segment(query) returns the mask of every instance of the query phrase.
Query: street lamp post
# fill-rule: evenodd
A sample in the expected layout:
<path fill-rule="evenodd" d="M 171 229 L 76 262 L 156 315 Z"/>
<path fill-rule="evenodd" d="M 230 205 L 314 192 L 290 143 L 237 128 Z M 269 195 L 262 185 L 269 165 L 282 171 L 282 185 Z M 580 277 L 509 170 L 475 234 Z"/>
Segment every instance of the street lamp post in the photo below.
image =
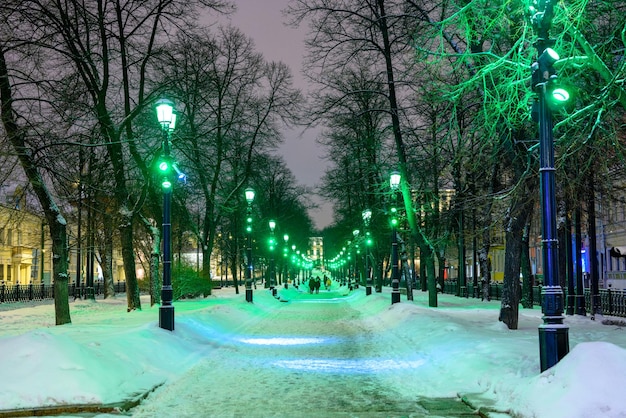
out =
<path fill-rule="evenodd" d="M 556 233 L 556 204 L 553 129 L 552 115 L 548 101 L 548 84 L 553 82 L 556 78 L 555 72 L 552 66 L 559 58 L 557 53 L 550 47 L 554 42 L 549 38 L 549 33 L 553 11 L 553 4 L 551 0 L 546 0 L 535 3 L 544 10 L 536 10 L 533 5 L 534 12 L 531 18 L 533 26 L 538 32 L 538 40 L 536 44 L 538 58 L 533 67 L 533 88 L 537 95 L 539 132 L 540 158 L 542 249 L 544 264 L 544 285 L 541 290 L 543 321 L 539 328 L 540 364 L 542 372 L 553 366 L 569 352 L 568 326 L 564 324 L 563 307 L 563 293 L 558 276 L 558 241 Z M 567 95 L 563 90 L 560 95 Z"/>
<path fill-rule="evenodd" d="M 358 239 L 360 232 L 358 229 L 353 230 L 354 244 L 353 248 L 354 250 L 353 274 L 354 279 L 354 283 L 353 288 L 356 289 L 358 288 L 360 279 L 360 274 L 358 266 L 358 260 L 360 252 L 360 248 L 358 243 Z"/>
<path fill-rule="evenodd" d="M 174 319 L 173 292 L 171 278 L 171 205 L 172 185 L 170 176 L 171 172 L 170 147 L 170 134 L 174 130 L 176 118 L 173 104 L 170 100 L 164 99 L 160 99 L 156 104 L 157 119 L 161 125 L 163 137 L 162 144 L 162 159 L 159 163 L 159 169 L 163 175 L 162 179 L 163 201 L 163 219 L 162 223 L 163 245 L 163 276 L 161 296 L 161 305 L 159 309 L 159 325 L 161 328 L 173 331 L 175 326 Z"/>
<path fill-rule="evenodd" d="M 252 209 L 251 205 L 255 197 L 255 191 L 251 188 L 247 188 L 245 191 L 245 198 L 247 202 L 246 232 L 247 234 L 247 249 L 246 253 L 247 263 L 246 274 L 245 278 L 246 300 L 248 302 L 253 302 L 252 277 L 253 270 L 252 253 L 252 241 L 251 237 L 252 229 Z"/>
<path fill-rule="evenodd" d="M 293 261 L 293 278 L 292 278 L 294 286 L 299 285 L 300 281 L 300 263 L 299 265 L 300 257 L 300 250 L 296 250 L 296 248 L 295 244 L 291 244 L 291 258 Z"/>
<path fill-rule="evenodd" d="M 344 286 L 347 284 L 346 261 L 347 255 L 345 246 L 344 248 L 343 246 L 341 252 L 340 250 L 341 264 L 341 285 Z"/>
<path fill-rule="evenodd" d="M 397 210 L 396 206 L 397 194 L 401 179 L 401 174 L 397 171 L 391 172 L 390 181 L 390 187 L 392 191 L 391 223 L 392 233 L 392 252 L 391 256 L 392 268 L 392 304 L 400 302 L 400 293 L 399 286 L 400 282 L 399 271 L 399 262 L 398 249 L 397 234 L 396 230 L 398 221 L 397 216 Z"/>
<path fill-rule="evenodd" d="M 366 295 L 371 295 L 372 291 L 372 277 L 369 265 L 370 250 L 369 250 L 372 243 L 369 229 L 369 225 L 371 220 L 372 212 L 369 208 L 362 211 L 362 217 L 364 222 L 365 228 L 365 267 L 364 267 L 366 279 Z"/>
<path fill-rule="evenodd" d="M 289 272 L 289 268 L 290 258 L 288 242 L 289 242 L 289 237 L 288 233 L 283 235 L 284 245 L 283 251 L 284 265 L 284 275 L 283 280 L 284 288 L 286 289 L 288 288 Z"/>
<path fill-rule="evenodd" d="M 274 251 L 275 245 L 274 238 L 274 234 L 276 223 L 273 219 L 269 221 L 270 235 L 269 249 L 270 253 L 269 268 L 270 272 L 269 276 L 270 284 L 270 289 L 273 296 L 276 296 L 277 291 L 275 285 L 276 285 L 275 280 L 275 262 Z"/>

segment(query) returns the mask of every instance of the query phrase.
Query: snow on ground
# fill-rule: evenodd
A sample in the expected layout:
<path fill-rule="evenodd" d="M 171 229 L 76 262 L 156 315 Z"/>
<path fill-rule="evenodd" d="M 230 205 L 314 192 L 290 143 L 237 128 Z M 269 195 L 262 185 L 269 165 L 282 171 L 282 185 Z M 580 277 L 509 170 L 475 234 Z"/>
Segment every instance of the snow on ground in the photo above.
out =
<path fill-rule="evenodd" d="M 363 287 L 345 297 L 346 291 L 314 295 L 302 294 L 292 287 L 279 292 L 281 299 L 314 303 L 314 297 L 333 298 L 332 303 L 345 304 L 346 318 L 337 317 L 332 324 L 345 333 L 354 328 L 355 347 L 361 360 L 341 361 L 312 361 L 305 366 L 313 369 L 332 368 L 350 370 L 356 386 L 368 374 L 399 367 L 403 372 L 380 374 L 390 388 L 407 396 L 443 397 L 476 392 L 497 406 L 523 417 L 548 418 L 626 418 L 626 329 L 581 316 L 565 317 L 569 329 L 570 353 L 553 368 L 540 374 L 538 336 L 538 326 L 542 323 L 540 309 L 520 309 L 519 330 L 511 331 L 498 321 L 499 303 L 439 294 L 439 308 L 428 308 L 426 293 L 415 292 L 415 301 L 391 305 L 389 289 L 367 297 Z M 280 303 L 261 287 L 255 291 L 253 304 L 245 303 L 243 290 L 238 296 L 232 288 L 225 288 L 202 300 L 175 301 L 176 330 L 171 332 L 158 328 L 158 306 L 150 307 L 147 297 L 142 299 L 143 310 L 127 313 L 125 295 L 108 300 L 70 302 L 72 324 L 54 327 L 54 309 L 52 303 L 0 305 L 0 409 L 32 408 L 57 404 L 116 403 L 161 386 L 135 411 L 138 416 L 150 416 L 150 411 L 160 411 L 180 393 L 195 393 L 181 384 L 199 385 L 193 374 L 211 373 L 211 380 L 219 387 L 221 381 L 236 384 L 234 373 L 243 367 L 218 367 L 216 362 L 228 359 L 228 350 L 240 342 L 252 338 L 264 347 L 258 359 L 284 369 L 278 350 L 285 350 L 284 344 L 314 344 L 329 336 L 304 321 L 287 322 L 292 339 L 278 343 L 279 335 L 248 335 L 257 325 L 263 333 L 263 321 L 278 320 L 293 302 Z M 262 370 L 259 362 L 259 372 L 236 377 L 245 379 L 243 397 L 254 402 L 263 402 L 265 410 L 272 410 L 271 399 L 265 398 L 268 380 L 276 377 L 277 370 Z M 193 402 L 187 402 L 188 416 L 193 416 Z M 254 367 L 254 356 L 241 360 Z M 197 416 L 203 416 L 202 402 L 198 402 Z M 332 355 L 333 345 L 324 348 Z M 221 388 L 224 394 L 235 388 Z M 291 362 L 288 367 L 304 367 Z"/>

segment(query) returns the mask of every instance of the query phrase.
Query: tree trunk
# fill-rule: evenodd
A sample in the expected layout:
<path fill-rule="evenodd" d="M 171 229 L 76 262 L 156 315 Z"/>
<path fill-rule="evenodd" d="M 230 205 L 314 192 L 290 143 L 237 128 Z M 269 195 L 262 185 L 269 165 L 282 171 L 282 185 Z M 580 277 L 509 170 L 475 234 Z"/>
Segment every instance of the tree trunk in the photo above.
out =
<path fill-rule="evenodd" d="M 375 259 L 373 267 L 375 272 L 375 291 L 376 293 L 380 293 L 382 292 L 383 282 L 383 273 L 384 269 L 383 265 L 383 261 L 382 257 L 379 256 L 375 258 Z"/>
<path fill-rule="evenodd" d="M 109 213 L 104 213 L 102 219 L 103 219 L 104 239 L 102 247 L 102 252 L 100 257 L 104 286 L 104 297 L 105 299 L 113 297 L 115 295 L 115 291 L 113 275 L 113 269 L 112 265 L 113 261 L 113 227 L 112 218 Z"/>
<path fill-rule="evenodd" d="M 575 269 L 576 281 L 576 314 L 579 315 L 586 316 L 586 311 L 584 293 L 583 275 L 581 254 L 582 248 L 582 232 L 581 209 L 579 205 L 577 205 L 574 211 L 575 248 L 576 259 L 575 261 L 576 265 Z"/>
<path fill-rule="evenodd" d="M 235 254 L 231 254 L 230 260 L 231 268 L 230 268 L 233 279 L 233 283 L 235 288 L 235 294 L 239 294 L 238 268 L 238 261 L 237 252 L 233 253 Z"/>
<path fill-rule="evenodd" d="M 133 229 L 130 215 L 122 216 L 121 226 L 119 227 L 122 253 L 126 283 L 127 307 L 127 311 L 129 312 L 136 309 L 141 311 L 141 306 L 139 290 L 136 274 L 135 258 L 133 242 Z"/>
<path fill-rule="evenodd" d="M 0 46 L 0 114 L 6 135 L 17 155 L 21 165 L 36 195 L 43 210 L 50 229 L 50 233 L 52 241 L 54 293 L 55 315 L 56 325 L 71 323 L 68 295 L 68 268 L 69 252 L 67 244 L 66 222 L 38 170 L 35 157 L 25 141 L 25 136 L 28 130 L 19 127 L 16 120 L 16 113 L 13 107 L 12 92 L 5 57 L 5 51 Z"/>
<path fill-rule="evenodd" d="M 398 241 L 400 245 L 401 274 L 401 277 L 404 279 L 407 292 L 407 300 L 411 301 L 414 300 L 413 295 L 413 284 L 411 270 L 410 266 L 408 262 L 408 253 L 407 248 L 403 239 L 402 239 L 398 233 Z"/>
<path fill-rule="evenodd" d="M 161 246 L 161 234 L 158 228 L 153 228 L 157 230 L 153 234 L 153 250 L 151 255 L 150 268 L 150 294 L 151 306 L 155 304 L 161 304 L 161 291 L 162 283 L 160 271 L 160 262 L 161 254 L 160 250 Z"/>
<path fill-rule="evenodd" d="M 465 215 L 464 208 L 461 208 L 458 217 L 458 242 L 457 249 L 459 256 L 458 267 L 457 292 L 457 296 L 464 297 L 468 297 L 467 288 L 466 265 L 465 229 Z"/>
<path fill-rule="evenodd" d="M 211 267 L 210 263 L 212 250 L 210 249 L 213 247 L 210 247 L 203 242 L 202 249 L 202 257 L 203 255 L 202 263 L 202 267 L 201 276 L 211 284 L 210 289 L 208 294 L 210 295 L 212 286 L 211 271 Z"/>
<path fill-rule="evenodd" d="M 478 252 L 478 256 L 481 273 L 481 300 L 485 300 L 489 301 L 490 297 L 489 290 L 491 278 L 491 260 L 489 259 L 489 255 L 490 239 L 488 239 L 486 244 L 483 240 L 483 244 Z"/>
<path fill-rule="evenodd" d="M 595 314 L 600 313 L 599 288 L 599 266 L 597 252 L 597 242 L 595 206 L 595 185 L 593 173 L 590 173 L 588 179 L 587 204 L 588 216 L 589 256 L 591 287 L 591 318 L 595 320 Z"/>
<path fill-rule="evenodd" d="M 53 220 L 50 215 L 47 215 L 48 221 L 50 225 L 50 230 L 52 241 L 53 263 L 54 291 L 54 301 L 56 325 L 63 325 L 71 322 L 69 307 L 68 280 L 68 260 L 69 251 L 67 245 L 66 225 L 63 217 Z"/>
<path fill-rule="evenodd" d="M 437 276 L 437 284 L 436 286 L 442 293 L 445 285 L 445 279 L 446 271 L 445 273 L 446 265 L 447 261 L 444 254 L 438 251 L 436 253 L 438 264 L 437 262 L 438 267 Z"/>
<path fill-rule="evenodd" d="M 533 280 L 529 254 L 529 234 L 532 215 L 531 215 L 528 222 L 525 227 L 524 230 L 522 242 L 521 263 L 521 270 L 523 279 L 522 282 L 522 290 L 521 303 L 523 308 L 532 309 L 534 304 L 533 301 Z"/>
<path fill-rule="evenodd" d="M 573 259 L 572 232 L 572 224 L 571 213 L 569 209 L 565 215 L 565 226 L 564 230 L 565 240 L 564 245 L 566 260 L 567 295 L 566 312 L 567 315 L 573 315 L 575 311 L 575 283 L 574 266 L 575 260 Z"/>
<path fill-rule="evenodd" d="M 499 319 L 506 324 L 509 329 L 518 329 L 519 306 L 521 285 L 520 284 L 520 272 L 522 253 L 524 249 L 524 231 L 531 213 L 534 201 L 523 196 L 520 198 L 515 197 L 510 207 L 509 214 L 506 219 L 505 232 L 506 247 L 505 248 L 505 260 L 504 283 L 501 299 L 501 306 Z"/>
<path fill-rule="evenodd" d="M 435 262 L 435 256 L 433 250 L 427 245 L 423 245 L 420 250 L 421 260 L 425 267 L 425 272 L 427 280 L 428 297 L 429 303 L 429 307 L 437 307 L 438 303 L 437 298 L 436 275 Z"/>

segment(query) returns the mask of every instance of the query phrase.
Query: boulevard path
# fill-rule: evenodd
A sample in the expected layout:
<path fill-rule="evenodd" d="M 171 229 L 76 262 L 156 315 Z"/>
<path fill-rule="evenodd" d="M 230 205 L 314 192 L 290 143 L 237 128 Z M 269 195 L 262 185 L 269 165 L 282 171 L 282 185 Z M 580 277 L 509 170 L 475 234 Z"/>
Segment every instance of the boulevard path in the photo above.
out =
<path fill-rule="evenodd" d="M 362 288 L 348 295 L 345 289 L 335 288 L 331 291 L 321 290 L 319 294 L 291 291 L 287 302 L 275 301 L 273 309 L 264 309 L 263 303 L 254 314 L 244 318 L 238 329 L 220 337 L 221 341 L 209 355 L 176 380 L 157 390 L 131 412 L 134 417 L 172 416 L 241 417 L 424 417 L 428 416 L 455 417 L 478 416 L 470 408 L 455 398 L 442 400 L 420 398 L 404 395 L 397 388 L 398 382 L 415 381 L 417 368 L 424 363 L 415 347 L 411 347 L 391 330 L 380 328 L 372 314 L 372 303 L 378 303 L 374 310 L 389 309 L 390 301 L 386 298 L 364 298 Z M 268 290 L 256 290 L 254 298 L 268 298 Z M 359 307 L 368 302 L 367 315 Z M 385 338 L 375 338 L 379 332 L 386 332 Z"/>

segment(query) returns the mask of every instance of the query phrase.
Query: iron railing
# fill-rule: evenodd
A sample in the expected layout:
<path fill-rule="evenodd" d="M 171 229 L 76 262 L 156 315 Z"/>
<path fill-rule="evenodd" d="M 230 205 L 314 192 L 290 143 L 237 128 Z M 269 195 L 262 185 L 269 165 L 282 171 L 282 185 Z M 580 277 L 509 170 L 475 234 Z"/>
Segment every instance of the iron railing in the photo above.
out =
<path fill-rule="evenodd" d="M 21 302 L 54 299 L 54 286 L 49 284 L 6 285 L 0 283 L 0 303 Z M 621 317 L 626 317 L 626 290 L 599 289 L 599 314 Z M 68 294 L 70 298 L 86 298 L 88 290 L 84 284 L 78 286 L 74 284 L 68 284 Z M 501 300 L 503 283 L 490 283 L 489 288 L 489 299 Z M 463 289 L 462 296 L 481 298 L 480 285 L 475 289 L 472 283 L 468 282 L 467 288 Z M 531 294 L 533 305 L 541 306 L 541 286 L 533 286 Z M 457 286 L 455 281 L 447 280 L 444 284 L 443 292 L 447 294 L 457 294 Z M 585 288 L 584 292 L 586 311 L 592 313 L 592 300 L 589 288 Z M 114 282 L 114 290 L 116 294 L 126 292 L 126 282 Z M 98 281 L 94 286 L 94 293 L 95 297 L 104 295 L 104 284 Z M 217 288 L 224 286 L 232 286 L 233 282 L 229 280 L 213 280 L 213 286 Z M 567 295 L 567 289 L 563 289 L 565 300 Z"/>
<path fill-rule="evenodd" d="M 54 285 L 48 284 L 32 284 L 22 285 L 18 284 L 12 285 L 0 284 L 0 303 L 22 302 L 39 300 L 54 299 Z M 85 298 L 89 289 L 83 284 L 79 286 L 75 284 L 68 284 L 68 293 L 70 298 Z M 104 294 L 104 284 L 100 282 L 96 282 L 93 287 L 95 296 L 99 296 Z M 125 282 L 119 282 L 114 283 L 114 293 L 125 293 L 126 289 Z"/>
<path fill-rule="evenodd" d="M 626 290 L 599 289 L 599 302 L 598 310 L 600 314 L 622 317 L 626 317 Z M 503 283 L 490 283 L 489 288 L 489 299 L 500 300 L 502 295 L 503 287 Z M 480 284 L 475 288 L 469 280 L 466 290 L 462 292 L 462 296 L 477 298 L 482 297 Z M 542 302 L 541 293 L 541 286 L 533 286 L 532 291 L 528 296 L 533 305 L 540 306 Z M 443 292 L 447 294 L 457 294 L 457 286 L 456 281 L 451 280 L 447 280 L 444 284 Z M 586 311 L 592 313 L 592 302 L 591 293 L 589 288 L 585 288 L 583 294 L 584 294 Z M 567 301 L 567 288 L 563 289 L 564 295 L 564 301 Z"/>

